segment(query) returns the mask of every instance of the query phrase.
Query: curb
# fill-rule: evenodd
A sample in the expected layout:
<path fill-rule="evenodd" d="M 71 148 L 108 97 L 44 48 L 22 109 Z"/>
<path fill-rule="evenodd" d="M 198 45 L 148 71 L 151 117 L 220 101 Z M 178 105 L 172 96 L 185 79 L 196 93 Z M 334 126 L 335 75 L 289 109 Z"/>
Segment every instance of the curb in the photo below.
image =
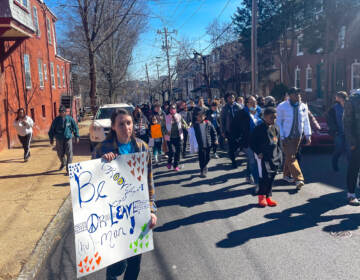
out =
<path fill-rule="evenodd" d="M 32 253 L 22 268 L 16 280 L 31 280 L 36 279 L 37 274 L 41 271 L 42 267 L 46 264 L 46 261 L 50 254 L 60 241 L 72 219 L 70 217 L 72 210 L 71 195 L 70 197 L 70 193 L 65 200 L 55 216 L 51 221 L 45 230 L 42 236 L 36 245 Z"/>

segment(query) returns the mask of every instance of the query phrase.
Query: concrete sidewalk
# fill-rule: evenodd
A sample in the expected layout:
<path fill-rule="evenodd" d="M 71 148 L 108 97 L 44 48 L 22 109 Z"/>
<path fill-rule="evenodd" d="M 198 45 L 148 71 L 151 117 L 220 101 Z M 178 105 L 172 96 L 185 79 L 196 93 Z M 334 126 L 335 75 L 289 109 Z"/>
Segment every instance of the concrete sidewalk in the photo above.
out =
<path fill-rule="evenodd" d="M 23 162 L 23 148 L 17 148 L 0 152 L 0 188 L 1 192 L 0 203 L 0 209 L 2 209 L 2 215 L 0 215 L 0 223 L 2 226 L 0 229 L 0 279 L 16 279 L 22 267 L 28 260 L 41 237 L 49 224 L 53 219 L 69 194 L 69 180 L 64 171 L 59 171 L 60 162 L 57 157 L 56 151 L 50 146 L 49 141 L 44 139 L 33 142 L 31 149 L 31 159 L 26 163 Z M 79 124 L 81 139 L 80 144 L 74 145 L 74 155 L 73 162 L 88 160 L 90 156 L 88 140 L 88 122 Z"/>

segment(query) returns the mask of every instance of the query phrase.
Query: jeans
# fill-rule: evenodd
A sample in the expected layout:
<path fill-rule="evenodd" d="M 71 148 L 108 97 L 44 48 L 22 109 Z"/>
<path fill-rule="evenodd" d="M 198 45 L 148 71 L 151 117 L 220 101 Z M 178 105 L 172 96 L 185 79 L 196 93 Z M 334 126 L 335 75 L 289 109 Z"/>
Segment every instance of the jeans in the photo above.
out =
<path fill-rule="evenodd" d="M 186 153 L 187 144 L 188 138 L 188 133 L 187 129 L 183 129 L 183 143 L 182 154 L 185 155 Z"/>
<path fill-rule="evenodd" d="M 348 167 L 347 174 L 347 182 L 348 192 L 354 195 L 360 168 L 360 145 L 356 147 L 356 149 L 351 151 L 351 155 L 350 160 Z"/>
<path fill-rule="evenodd" d="M 125 274 L 123 280 L 136 280 L 138 277 L 140 271 L 141 257 L 143 255 L 138 255 L 127 259 L 113 264 L 106 268 L 106 280 L 116 280 L 116 276 L 117 277 L 121 275 L 125 272 Z"/>
<path fill-rule="evenodd" d="M 236 138 L 232 137 L 231 135 L 227 135 L 228 140 L 229 152 L 228 150 L 230 160 L 231 160 L 234 165 L 236 164 L 235 155 L 236 150 L 238 149 L 240 145 Z"/>
<path fill-rule="evenodd" d="M 347 158 L 348 162 L 349 162 L 351 157 L 350 146 L 348 145 L 344 135 L 339 135 L 335 137 L 335 149 L 332 158 L 332 165 L 334 170 L 338 170 L 338 161 L 342 154 L 345 154 Z"/>
<path fill-rule="evenodd" d="M 66 169 L 68 169 L 68 164 L 71 164 L 72 162 L 73 154 L 73 150 L 72 139 L 56 139 L 56 149 L 59 160 L 60 160 L 61 164 L 66 166 Z M 66 156 L 66 162 L 65 159 L 65 154 Z"/>
<path fill-rule="evenodd" d="M 203 149 L 199 149 L 198 154 L 200 169 L 202 171 L 206 168 L 208 163 L 209 163 L 210 159 L 210 148 L 201 148 Z"/>
<path fill-rule="evenodd" d="M 247 168 L 248 176 L 252 175 L 255 184 L 258 184 L 259 180 L 259 173 L 258 169 L 257 164 L 254 153 L 250 147 L 246 148 L 244 150 L 247 156 Z"/>
<path fill-rule="evenodd" d="M 174 169 L 175 168 L 178 167 L 180 159 L 181 147 L 181 138 L 179 137 L 177 138 L 170 138 L 170 141 L 167 141 L 169 151 L 168 152 L 168 164 L 173 164 Z M 175 148 L 175 152 L 174 150 L 173 148 Z"/>
<path fill-rule="evenodd" d="M 32 133 L 26 134 L 28 135 L 22 136 L 18 135 L 18 137 L 23 147 L 24 151 L 24 159 L 27 159 L 30 155 L 30 144 L 32 137 Z"/>
<path fill-rule="evenodd" d="M 153 155 L 156 156 L 160 154 L 161 154 L 162 146 L 162 139 L 159 140 L 157 139 L 154 140 Z"/>

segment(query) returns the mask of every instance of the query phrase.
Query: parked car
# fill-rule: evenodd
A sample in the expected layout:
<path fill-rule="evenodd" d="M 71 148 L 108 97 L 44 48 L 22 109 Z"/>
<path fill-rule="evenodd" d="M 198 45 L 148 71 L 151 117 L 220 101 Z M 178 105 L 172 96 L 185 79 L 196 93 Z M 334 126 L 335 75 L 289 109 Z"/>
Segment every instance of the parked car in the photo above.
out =
<path fill-rule="evenodd" d="M 106 136 L 107 136 L 111 129 L 111 114 L 118 109 L 125 109 L 132 113 L 135 108 L 131 105 L 126 104 L 108 104 L 100 106 L 93 120 L 89 130 L 90 140 L 90 150 L 93 151 L 94 147 L 99 143 L 105 140 Z"/>
<path fill-rule="evenodd" d="M 308 105 L 309 109 L 316 119 L 320 126 L 320 130 L 315 129 L 315 128 L 312 124 L 312 135 L 311 140 L 312 138 L 311 145 L 309 145 L 313 147 L 326 146 L 332 146 L 334 145 L 334 141 L 333 137 L 329 134 L 329 129 L 326 121 L 325 112 L 320 108 L 312 105 Z"/>

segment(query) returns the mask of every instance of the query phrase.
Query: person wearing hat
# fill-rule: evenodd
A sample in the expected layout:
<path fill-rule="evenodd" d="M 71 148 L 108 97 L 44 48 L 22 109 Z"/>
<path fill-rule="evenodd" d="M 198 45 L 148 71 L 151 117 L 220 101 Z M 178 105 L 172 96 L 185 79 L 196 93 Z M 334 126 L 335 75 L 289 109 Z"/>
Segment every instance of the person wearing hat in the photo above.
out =
<path fill-rule="evenodd" d="M 280 129 L 280 136 L 283 143 L 283 150 L 285 155 L 284 170 L 284 180 L 290 183 L 296 183 L 297 190 L 300 190 L 304 185 L 304 178 L 300 167 L 296 157 L 303 135 L 306 137 L 306 145 L 310 145 L 311 141 L 311 134 L 312 134 L 309 117 L 309 113 L 307 105 L 301 101 L 300 89 L 292 88 L 289 91 L 289 99 L 279 104 L 277 108 L 277 124 Z"/>
<path fill-rule="evenodd" d="M 349 98 L 345 103 L 344 112 L 344 128 L 345 136 L 346 140 L 350 146 L 350 159 L 347 172 L 348 201 L 350 205 L 360 206 L 360 201 L 356 198 L 355 193 L 360 167 L 360 116 L 359 112 L 360 104 L 360 89 L 357 89 Z"/>
<path fill-rule="evenodd" d="M 226 105 L 222 108 L 220 116 L 220 128 L 223 139 L 227 138 L 228 140 L 229 156 L 232 163 L 232 168 L 237 168 L 237 165 L 235 157 L 235 153 L 239 146 L 240 141 L 234 135 L 232 129 L 234 120 L 243 108 L 235 102 L 235 92 L 228 92 L 225 96 L 226 101 Z"/>
<path fill-rule="evenodd" d="M 72 163 L 73 152 L 72 141 L 73 134 L 76 139 L 76 143 L 79 143 L 79 130 L 77 125 L 74 119 L 70 115 L 70 108 L 66 108 L 62 104 L 59 109 L 59 115 L 53 121 L 51 125 L 50 129 L 48 133 L 51 145 L 55 144 L 54 143 L 54 137 L 56 140 L 56 150 L 61 164 L 59 170 L 63 170 L 66 165 L 66 174 L 68 174 L 68 165 Z M 66 160 L 64 159 L 66 154 Z"/>

